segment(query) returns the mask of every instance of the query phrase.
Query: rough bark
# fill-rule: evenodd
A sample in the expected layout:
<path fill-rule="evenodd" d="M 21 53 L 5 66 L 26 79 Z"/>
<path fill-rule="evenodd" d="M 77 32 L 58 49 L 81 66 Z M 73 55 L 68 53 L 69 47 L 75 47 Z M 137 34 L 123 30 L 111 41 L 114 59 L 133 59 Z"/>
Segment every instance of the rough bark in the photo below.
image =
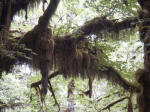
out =
<path fill-rule="evenodd" d="M 140 24 L 139 29 L 140 33 L 140 37 L 142 41 L 144 44 L 144 68 L 145 72 L 140 80 L 141 80 L 140 82 L 142 89 L 141 94 L 138 95 L 138 100 L 137 98 L 139 105 L 139 112 L 150 112 L 150 27 L 149 29 L 150 25 L 150 1 L 148 0 L 140 0 L 138 1 L 142 8 L 140 12 L 140 16 L 139 14 L 140 19 L 147 20 L 145 21 L 144 21 Z"/>
<path fill-rule="evenodd" d="M 0 43 L 5 43 L 6 42 L 8 38 L 8 34 L 11 21 L 11 0 L 4 0 L 0 2 Z"/>

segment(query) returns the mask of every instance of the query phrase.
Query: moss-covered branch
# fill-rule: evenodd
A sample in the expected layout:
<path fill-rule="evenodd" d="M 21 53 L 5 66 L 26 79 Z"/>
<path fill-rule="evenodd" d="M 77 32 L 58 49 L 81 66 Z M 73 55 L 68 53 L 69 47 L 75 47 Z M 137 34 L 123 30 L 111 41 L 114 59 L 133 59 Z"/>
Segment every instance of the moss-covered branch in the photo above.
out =
<path fill-rule="evenodd" d="M 95 18 L 87 22 L 76 31 L 78 32 L 75 32 L 75 34 L 81 32 L 83 33 L 80 33 L 84 36 L 85 35 L 87 35 L 98 32 L 105 30 L 109 32 L 115 31 L 113 32 L 118 32 L 122 30 L 130 28 L 134 28 L 136 25 L 138 21 L 139 20 L 135 17 L 136 18 L 128 18 L 120 22 L 118 22 L 115 20 L 110 20 L 100 17 L 96 17 L 98 18 Z"/>
<path fill-rule="evenodd" d="M 135 84 L 128 81 L 124 78 L 122 76 L 119 72 L 112 67 L 110 66 L 105 66 L 104 69 L 97 71 L 99 72 L 98 75 L 99 78 L 103 78 L 107 79 L 107 80 L 112 82 L 113 84 L 117 84 L 124 88 L 126 90 L 128 90 L 134 92 L 139 92 L 140 90 L 140 88 Z"/>
<path fill-rule="evenodd" d="M 106 79 L 111 82 L 113 83 L 111 84 L 116 84 L 124 88 L 125 90 L 135 92 L 139 92 L 140 90 L 140 88 L 133 83 L 132 83 L 128 81 L 119 74 L 119 72 L 112 67 L 110 66 L 105 66 L 105 69 L 99 69 L 97 74 L 96 75 L 97 77 L 102 79 Z M 61 71 L 57 71 L 53 73 L 48 76 L 49 81 L 50 79 L 55 77 L 56 76 L 60 74 L 64 75 L 65 74 Z M 41 86 L 41 80 L 38 81 L 31 84 L 31 88 L 34 88 L 39 86 L 40 84 Z"/>
<path fill-rule="evenodd" d="M 59 71 L 57 71 L 53 73 L 48 76 L 49 81 L 51 78 L 53 78 L 58 75 L 62 73 Z M 41 83 L 43 81 L 40 80 L 31 84 L 31 88 L 33 88 L 38 87 Z"/>
<path fill-rule="evenodd" d="M 109 20 L 103 17 L 97 17 L 95 18 L 84 23 L 85 24 L 78 29 L 78 30 L 71 34 L 64 36 L 65 37 L 70 37 L 83 38 L 83 37 L 88 35 L 93 34 L 100 32 L 105 31 L 109 33 L 115 32 L 117 33 L 122 30 L 130 29 L 131 28 L 135 28 L 135 27 L 139 22 L 138 23 L 138 18 L 136 17 L 127 18 L 121 21 L 120 20 L 116 21 L 118 20 Z"/>

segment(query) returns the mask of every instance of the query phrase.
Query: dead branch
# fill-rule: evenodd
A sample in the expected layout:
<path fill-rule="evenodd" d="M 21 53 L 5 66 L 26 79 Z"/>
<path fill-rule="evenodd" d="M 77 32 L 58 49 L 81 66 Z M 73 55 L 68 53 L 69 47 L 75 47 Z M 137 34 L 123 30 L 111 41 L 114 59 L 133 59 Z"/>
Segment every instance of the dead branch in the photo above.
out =
<path fill-rule="evenodd" d="M 99 111 L 100 112 L 103 110 L 110 109 L 110 107 L 111 107 L 120 102 L 126 99 L 129 99 L 129 97 L 124 97 L 122 98 L 121 98 L 111 103 Z"/>
<path fill-rule="evenodd" d="M 113 95 L 121 93 L 119 92 L 121 91 L 116 91 L 118 92 L 115 92 L 111 94 L 105 96 L 101 98 L 98 98 L 97 100 L 98 102 L 103 99 L 108 98 Z"/>
<path fill-rule="evenodd" d="M 5 104 L 0 105 L 0 110 L 6 108 L 13 108 L 18 106 L 22 106 L 23 104 L 24 103 L 19 103 L 9 104 L 3 103 Z"/>

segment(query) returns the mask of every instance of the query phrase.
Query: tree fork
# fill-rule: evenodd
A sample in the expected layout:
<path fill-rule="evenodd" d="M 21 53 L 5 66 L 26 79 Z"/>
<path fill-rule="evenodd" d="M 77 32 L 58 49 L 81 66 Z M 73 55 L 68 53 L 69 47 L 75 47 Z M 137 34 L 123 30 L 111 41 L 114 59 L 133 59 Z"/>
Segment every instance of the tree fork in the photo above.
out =
<path fill-rule="evenodd" d="M 53 78 L 58 75 L 62 73 L 59 71 L 55 71 L 57 72 L 54 72 L 48 76 L 48 80 L 51 80 L 49 79 Z M 35 88 L 39 86 L 42 82 L 41 80 L 38 81 L 31 84 L 31 88 Z"/>

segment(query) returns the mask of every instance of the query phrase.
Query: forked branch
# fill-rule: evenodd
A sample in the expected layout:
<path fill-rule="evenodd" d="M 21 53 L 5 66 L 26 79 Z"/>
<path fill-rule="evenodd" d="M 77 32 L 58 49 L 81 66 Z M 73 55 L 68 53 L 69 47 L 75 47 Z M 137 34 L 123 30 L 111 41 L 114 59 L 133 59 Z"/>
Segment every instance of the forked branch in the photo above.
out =
<path fill-rule="evenodd" d="M 53 78 L 62 72 L 58 71 L 55 71 L 57 72 L 54 72 L 48 76 L 48 78 L 49 80 Z M 31 84 L 31 88 L 35 88 L 39 86 L 42 82 L 41 80 L 38 81 Z"/>

